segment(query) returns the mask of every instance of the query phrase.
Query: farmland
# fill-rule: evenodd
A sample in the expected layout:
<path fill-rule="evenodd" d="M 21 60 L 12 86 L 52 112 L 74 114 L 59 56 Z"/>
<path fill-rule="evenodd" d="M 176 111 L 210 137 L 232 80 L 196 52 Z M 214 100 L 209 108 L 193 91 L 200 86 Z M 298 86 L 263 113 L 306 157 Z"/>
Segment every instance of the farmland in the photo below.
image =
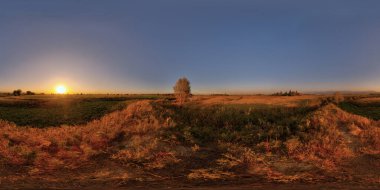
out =
<path fill-rule="evenodd" d="M 354 177 L 357 184 L 370 184 L 376 189 L 380 174 L 378 169 L 380 145 L 379 122 L 343 111 L 333 103 L 323 104 L 327 96 L 311 95 L 290 97 L 270 96 L 193 96 L 189 102 L 184 105 L 178 105 L 169 96 L 143 95 L 116 95 L 56 96 L 37 96 L 1 97 L 3 113 L 9 113 L 12 109 L 30 113 L 29 117 L 20 120 L 16 117 L 10 117 L 9 121 L 0 122 L 0 177 L 8 188 L 19 187 L 18 182 L 29 188 L 37 187 L 72 187 L 71 182 L 84 187 L 103 185 L 119 188 L 134 186 L 148 186 L 158 182 L 174 187 L 180 187 L 185 184 L 199 184 L 210 185 L 222 182 L 229 184 L 236 180 L 250 184 L 259 182 L 294 183 L 302 185 L 309 182 L 322 181 L 328 183 L 332 181 L 337 183 L 337 188 L 341 187 L 339 182 L 350 183 Z M 44 117 L 61 116 L 65 106 L 75 114 L 69 116 L 70 120 L 55 119 L 45 121 L 41 112 L 48 112 Z M 49 112 L 51 108 L 61 110 L 56 112 Z M 363 98 L 355 101 L 370 101 Z M 16 122 L 27 123 L 22 126 Z M 26 173 L 23 177 L 17 174 Z M 16 179 L 16 183 L 11 182 Z"/>
<path fill-rule="evenodd" d="M 339 106 L 343 109 L 347 111 L 355 114 L 360 115 L 376 120 L 380 120 L 380 98 L 376 97 L 371 97 L 367 98 L 363 98 L 358 100 L 354 100 L 342 102 Z"/>
<path fill-rule="evenodd" d="M 18 96 L 20 97 L 10 96 L 0 97 L 0 119 L 8 120 L 15 123 L 20 126 L 27 126 L 42 127 L 66 125 L 74 125 L 83 124 L 92 120 L 97 119 L 108 113 L 125 108 L 130 103 L 138 100 L 147 99 L 154 99 L 158 97 L 151 95 L 35 95 L 31 96 Z"/>

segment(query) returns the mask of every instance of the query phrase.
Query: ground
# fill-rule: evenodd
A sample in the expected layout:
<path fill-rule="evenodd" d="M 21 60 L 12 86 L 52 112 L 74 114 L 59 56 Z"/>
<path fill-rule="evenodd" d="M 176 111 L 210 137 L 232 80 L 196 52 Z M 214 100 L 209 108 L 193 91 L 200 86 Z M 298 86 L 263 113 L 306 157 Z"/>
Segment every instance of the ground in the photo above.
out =
<path fill-rule="evenodd" d="M 193 101 L 202 104 L 206 105 L 219 104 L 235 104 L 240 105 L 244 104 L 259 105 L 265 105 L 288 106 L 293 106 L 291 107 L 299 106 L 305 104 L 314 104 L 321 98 L 326 97 L 322 95 L 314 95 L 292 96 L 278 96 L 256 95 L 233 95 L 227 96 L 229 95 L 223 96 L 204 96 L 196 96 L 192 98 Z"/>
<path fill-rule="evenodd" d="M 20 126 L 44 127 L 66 125 L 74 125 L 83 124 L 95 119 L 97 119 L 108 113 L 125 108 L 130 103 L 143 99 L 154 99 L 158 96 L 150 95 L 31 95 L 27 96 L 8 96 L 0 97 L 0 118 L 6 120 L 11 121 Z"/>
<path fill-rule="evenodd" d="M 306 95 L 290 97 L 266 96 L 194 96 L 190 102 L 182 106 L 175 105 L 171 97 L 146 96 L 132 99 L 118 99 L 117 104 L 122 103 L 126 105 L 94 120 L 70 126 L 57 126 L 40 129 L 32 126 L 22 127 L 6 121 L 0 121 L 0 188 L 7 189 L 97 189 L 147 189 L 167 188 L 194 189 L 272 189 L 365 189 L 380 189 L 380 125 L 378 121 L 344 111 L 335 104 L 324 100 L 327 96 Z M 78 99 L 77 95 L 57 100 Z M 97 96 L 92 99 L 96 102 L 103 99 Z M 30 98 L 17 97 L 27 102 Z M 356 101 L 369 101 L 366 99 L 357 99 Z M 37 97 L 43 101 L 45 97 Z"/>

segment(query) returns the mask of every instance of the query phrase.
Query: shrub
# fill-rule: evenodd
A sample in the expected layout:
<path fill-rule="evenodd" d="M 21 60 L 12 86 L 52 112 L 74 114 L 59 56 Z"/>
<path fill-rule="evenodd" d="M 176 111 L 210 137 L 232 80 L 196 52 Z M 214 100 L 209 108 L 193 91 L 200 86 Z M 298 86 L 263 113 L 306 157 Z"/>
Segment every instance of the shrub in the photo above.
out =
<path fill-rule="evenodd" d="M 175 96 L 179 104 L 182 104 L 187 101 L 191 94 L 191 89 L 189 80 L 187 78 L 183 77 L 184 78 L 180 78 L 176 83 L 174 87 L 173 86 Z"/>
<path fill-rule="evenodd" d="M 31 91 L 26 91 L 26 95 L 35 95 L 35 93 Z"/>
<path fill-rule="evenodd" d="M 336 92 L 334 95 L 333 99 L 334 103 L 338 104 L 344 101 L 344 97 L 343 96 L 340 92 Z"/>
<path fill-rule="evenodd" d="M 14 90 L 13 93 L 14 96 L 20 96 L 22 94 L 22 90 L 20 89 L 16 89 L 18 90 Z"/>

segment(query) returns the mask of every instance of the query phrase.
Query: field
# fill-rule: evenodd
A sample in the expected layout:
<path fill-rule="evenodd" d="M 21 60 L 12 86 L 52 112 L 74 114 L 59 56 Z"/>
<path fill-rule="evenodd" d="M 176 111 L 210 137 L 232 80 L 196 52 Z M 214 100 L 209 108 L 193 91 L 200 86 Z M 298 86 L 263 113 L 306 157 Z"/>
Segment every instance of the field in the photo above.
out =
<path fill-rule="evenodd" d="M 108 186 L 116 189 L 131 188 L 188 188 L 201 187 L 207 189 L 220 189 L 222 184 L 236 188 L 250 188 L 303 189 L 306 185 L 310 190 L 329 186 L 333 189 L 378 189 L 380 185 L 380 122 L 370 119 L 365 107 L 361 107 L 360 112 L 344 107 L 359 102 L 366 105 L 376 107 L 379 99 L 362 97 L 354 100 L 348 96 L 347 101 L 338 104 L 326 95 L 309 95 L 289 97 L 273 96 L 194 96 L 184 105 L 178 105 L 170 96 L 136 95 L 97 95 L 53 96 L 38 96 L 0 97 L 1 118 L 15 123 L 0 120 L 0 185 L 4 188 L 53 188 L 57 189 Z M 24 114 L 27 118 L 16 117 L 18 112 Z M 64 110 L 70 110 L 70 114 L 64 118 Z"/>
<path fill-rule="evenodd" d="M 342 102 L 339 106 L 343 109 L 347 111 L 355 114 L 360 115 L 376 120 L 380 120 L 380 98 L 378 97 L 368 97 L 370 98 L 365 98 L 357 100 Z"/>
<path fill-rule="evenodd" d="M 326 97 L 321 95 L 314 95 L 292 96 L 277 96 L 255 95 L 233 95 L 229 96 L 197 96 L 193 98 L 193 101 L 202 105 L 224 104 L 231 105 L 256 105 L 254 106 L 263 105 L 272 105 L 277 106 L 294 107 L 306 105 L 306 104 L 311 105 L 317 105 L 320 99 Z"/>
<path fill-rule="evenodd" d="M 33 95 L 31 96 L 10 96 L 0 97 L 0 119 L 8 120 L 15 123 L 20 126 L 46 127 L 50 126 L 71 125 L 83 124 L 95 119 L 97 119 L 108 113 L 125 108 L 130 103 L 138 100 L 147 99 L 154 99 L 158 96 L 148 95 Z"/>

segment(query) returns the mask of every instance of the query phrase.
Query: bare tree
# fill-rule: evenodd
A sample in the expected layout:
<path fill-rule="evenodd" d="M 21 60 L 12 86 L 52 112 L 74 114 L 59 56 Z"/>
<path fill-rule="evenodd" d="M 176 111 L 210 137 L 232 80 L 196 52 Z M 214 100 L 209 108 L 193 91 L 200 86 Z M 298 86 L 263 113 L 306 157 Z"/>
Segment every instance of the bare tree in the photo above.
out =
<path fill-rule="evenodd" d="M 339 92 L 337 92 L 334 94 L 333 101 L 338 104 L 343 101 L 344 101 L 344 96 Z"/>
<path fill-rule="evenodd" d="M 189 80 L 185 77 L 183 77 L 179 79 L 178 80 L 173 88 L 174 90 L 174 94 L 176 98 L 178 103 L 182 105 L 184 103 L 187 101 L 191 94 L 191 89 Z"/>

